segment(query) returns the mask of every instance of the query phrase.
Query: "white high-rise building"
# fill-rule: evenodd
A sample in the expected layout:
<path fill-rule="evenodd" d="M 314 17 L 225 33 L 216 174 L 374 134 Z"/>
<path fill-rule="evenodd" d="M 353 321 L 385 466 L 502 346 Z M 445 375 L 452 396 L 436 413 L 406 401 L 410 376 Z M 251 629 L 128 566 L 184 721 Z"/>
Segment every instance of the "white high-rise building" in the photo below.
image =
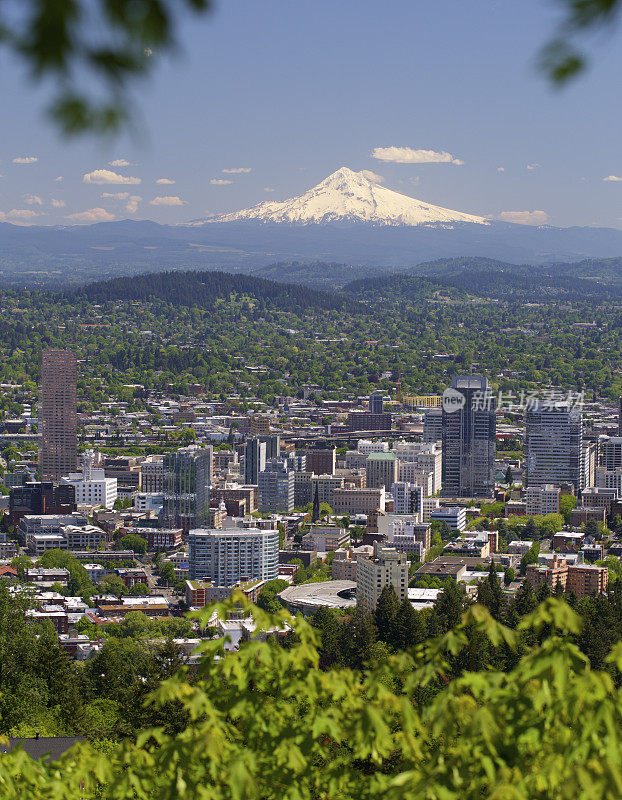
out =
<path fill-rule="evenodd" d="M 617 493 L 618 498 L 622 498 L 622 467 L 618 467 L 612 470 L 608 470 L 602 466 L 595 469 L 595 487 L 600 488 L 615 489 Z"/>
<path fill-rule="evenodd" d="M 541 486 L 545 484 L 559 485 L 563 483 L 572 483 L 577 491 L 584 488 L 584 471 L 582 463 L 582 417 L 579 408 L 568 406 L 548 406 L 543 403 L 537 403 L 534 407 L 527 410 L 525 417 L 526 431 L 525 444 L 526 486 Z"/>
<path fill-rule="evenodd" d="M 382 546 L 380 542 L 374 542 L 374 554 L 372 558 L 360 558 L 357 562 L 357 604 L 362 605 L 373 611 L 383 590 L 387 586 L 392 585 L 400 602 L 407 598 L 409 565 L 406 554 L 395 549 Z"/>
<path fill-rule="evenodd" d="M 435 494 L 441 489 L 442 467 L 442 449 L 439 443 L 433 442 L 426 443 L 412 442 L 399 442 L 394 445 L 393 451 L 399 460 L 398 474 L 400 470 L 399 480 L 412 480 L 407 475 L 408 469 L 416 469 L 432 473 L 432 487 L 431 494 Z"/>
<path fill-rule="evenodd" d="M 434 479 L 433 473 L 422 469 L 414 462 L 406 462 L 398 461 L 398 482 L 407 482 L 422 488 L 425 497 L 433 495 Z"/>
<path fill-rule="evenodd" d="M 278 576 L 279 535 L 277 530 L 260 530 L 256 528 L 246 529 L 197 529 L 190 531 L 188 539 L 189 547 L 189 575 L 190 579 L 207 580 L 218 586 L 232 586 L 241 581 L 254 579 L 263 580 L 272 580 Z"/>
<path fill-rule="evenodd" d="M 560 488 L 546 483 L 545 485 L 528 487 L 526 491 L 526 514 L 530 516 L 539 515 L 555 514 L 559 513 Z"/>
<path fill-rule="evenodd" d="M 423 488 L 407 482 L 399 482 L 392 483 L 391 490 L 394 501 L 394 514 L 407 514 L 420 513 L 422 508 L 423 494 Z"/>
<path fill-rule="evenodd" d="M 75 490 L 76 503 L 85 505 L 102 506 L 112 508 L 117 497 L 117 478 L 106 478 L 104 468 L 93 468 L 94 452 L 88 449 L 83 455 L 83 468 L 81 473 L 72 473 L 61 478 L 61 483 L 74 486 Z"/>

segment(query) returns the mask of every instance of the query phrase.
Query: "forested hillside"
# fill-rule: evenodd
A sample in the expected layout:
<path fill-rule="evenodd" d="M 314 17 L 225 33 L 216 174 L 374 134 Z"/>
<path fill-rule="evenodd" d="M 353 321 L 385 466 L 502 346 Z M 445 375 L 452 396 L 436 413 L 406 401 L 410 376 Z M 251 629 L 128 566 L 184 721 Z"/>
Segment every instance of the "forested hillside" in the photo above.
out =
<path fill-rule="evenodd" d="M 113 279 L 90 284 L 74 293 L 74 297 L 98 303 L 115 300 L 137 301 L 159 300 L 176 305 L 210 307 L 218 299 L 228 300 L 232 295 L 253 298 L 259 303 L 276 307 L 284 311 L 298 311 L 310 308 L 329 310 L 339 310 L 353 303 L 345 298 L 299 285 L 284 284 L 253 276 L 216 271 L 212 272 L 187 271 L 183 272 L 169 271 Z"/>

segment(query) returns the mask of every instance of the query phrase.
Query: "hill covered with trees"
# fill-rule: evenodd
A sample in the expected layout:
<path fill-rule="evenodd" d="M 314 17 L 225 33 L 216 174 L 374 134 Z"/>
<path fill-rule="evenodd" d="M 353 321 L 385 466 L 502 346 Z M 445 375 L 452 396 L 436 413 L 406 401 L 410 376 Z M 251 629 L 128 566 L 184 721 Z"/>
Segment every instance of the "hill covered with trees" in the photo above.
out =
<path fill-rule="evenodd" d="M 300 311 L 305 309 L 340 310 L 353 305 L 351 301 L 343 297 L 309 288 L 301 285 L 279 283 L 264 278 L 218 271 L 210 272 L 188 271 L 167 271 L 118 278 L 92 283 L 74 292 L 70 296 L 98 303 L 117 300 L 132 301 L 148 301 L 159 300 L 175 305 L 206 307 L 213 306 L 217 299 L 228 300 L 232 297 L 252 298 L 259 304 L 276 307 L 284 311 Z"/>

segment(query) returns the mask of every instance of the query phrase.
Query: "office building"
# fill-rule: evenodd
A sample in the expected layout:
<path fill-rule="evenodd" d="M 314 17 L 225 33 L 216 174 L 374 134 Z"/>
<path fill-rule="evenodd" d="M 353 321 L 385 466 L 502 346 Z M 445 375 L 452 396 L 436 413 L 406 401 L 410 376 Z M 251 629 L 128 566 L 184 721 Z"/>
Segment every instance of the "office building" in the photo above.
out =
<path fill-rule="evenodd" d="M 77 362 L 75 354 L 66 350 L 47 350 L 42 353 L 41 372 L 41 400 L 39 416 L 40 440 L 39 462 L 43 481 L 58 480 L 63 476 L 75 471 L 77 463 Z"/>
<path fill-rule="evenodd" d="M 68 515 L 77 509 L 74 486 L 61 484 L 56 487 L 51 481 L 43 482 L 32 482 L 11 488 L 9 494 L 9 510 L 10 524 L 17 526 L 24 515 Z"/>
<path fill-rule="evenodd" d="M 149 456 L 140 463 L 140 482 L 141 490 L 148 494 L 158 494 L 163 492 L 163 456 Z"/>
<path fill-rule="evenodd" d="M 495 437 L 496 429 L 494 400 L 491 396 L 487 379 L 479 375 L 462 375 L 453 377 L 451 389 L 446 392 L 448 400 L 454 399 L 454 403 L 446 402 L 442 414 L 442 495 L 449 497 L 491 497 L 494 490 Z"/>
<path fill-rule="evenodd" d="M 438 508 L 430 511 L 429 516 L 429 521 L 445 522 L 451 529 L 460 532 L 464 531 L 467 527 L 466 514 L 466 509 L 463 507 L 452 507 L 450 508 Z"/>
<path fill-rule="evenodd" d="M 363 412 L 350 412 L 348 415 L 348 429 L 353 432 L 358 431 L 390 431 L 392 424 L 392 418 L 391 414 L 386 412 L 380 413 Z"/>
<path fill-rule="evenodd" d="M 622 436 L 601 439 L 599 450 L 600 449 L 599 466 L 608 471 L 614 471 L 615 469 L 622 468 Z"/>
<path fill-rule="evenodd" d="M 76 503 L 80 504 L 112 508 L 117 497 L 117 478 L 105 478 L 104 469 L 93 468 L 94 452 L 88 449 L 83 456 L 83 468 L 81 473 L 72 473 L 61 478 L 61 484 L 72 485 L 75 490 Z"/>
<path fill-rule="evenodd" d="M 270 421 L 268 417 L 259 416 L 255 415 L 250 418 L 249 423 L 249 432 L 251 437 L 267 436 L 270 432 Z"/>
<path fill-rule="evenodd" d="M 369 413 L 375 415 L 379 415 L 383 414 L 384 408 L 384 396 L 382 391 L 376 390 L 370 394 L 369 401 Z"/>
<path fill-rule="evenodd" d="M 207 580 L 218 586 L 231 586 L 237 583 L 254 579 L 261 580 L 271 580 L 278 577 L 279 535 L 277 530 L 260 530 L 256 528 L 241 529 L 218 530 L 196 529 L 189 533 L 189 579 Z"/>
<path fill-rule="evenodd" d="M 258 476 L 265 468 L 267 447 L 265 443 L 257 437 L 253 437 L 246 440 L 244 447 L 244 481 L 246 485 L 258 485 Z"/>
<path fill-rule="evenodd" d="M 618 437 L 622 437 L 622 396 L 620 396 L 618 402 Z"/>
<path fill-rule="evenodd" d="M 559 487 L 548 484 L 541 486 L 531 486 L 526 489 L 526 514 L 530 516 L 552 514 L 558 514 L 559 512 L 561 491 Z"/>
<path fill-rule="evenodd" d="M 336 459 L 336 449 L 333 447 L 321 446 L 312 448 L 306 451 L 305 470 L 316 475 L 332 475 L 335 473 Z"/>
<path fill-rule="evenodd" d="M 423 492 L 422 487 L 406 482 L 394 482 L 391 487 L 394 503 L 393 514 L 419 514 L 422 508 Z"/>
<path fill-rule="evenodd" d="M 415 462 L 406 462 L 398 461 L 398 482 L 406 482 L 422 488 L 424 497 L 428 497 L 434 494 L 433 487 L 434 486 L 433 473 L 427 471 L 419 468 Z"/>
<path fill-rule="evenodd" d="M 426 443 L 434 443 L 442 440 L 442 422 L 443 416 L 442 408 L 430 408 L 425 410 L 424 414 L 423 437 L 423 441 Z"/>
<path fill-rule="evenodd" d="M 400 602 L 407 598 L 409 564 L 405 553 L 385 546 L 375 541 L 373 556 L 369 558 L 360 558 L 357 562 L 357 604 L 373 611 L 383 590 L 386 586 L 393 586 L 397 597 Z"/>
<path fill-rule="evenodd" d="M 263 512 L 274 513 L 292 513 L 295 503 L 295 473 L 289 470 L 286 465 L 278 459 L 274 459 L 267 462 L 264 471 L 259 473 L 258 480 L 259 510 Z"/>
<path fill-rule="evenodd" d="M 296 508 L 301 508 L 306 506 L 313 501 L 312 484 L 313 473 L 308 471 L 304 471 L 300 472 L 294 472 L 294 504 Z"/>
<path fill-rule="evenodd" d="M 281 450 L 280 435 L 271 435 L 269 436 L 263 436 L 259 437 L 261 442 L 265 444 L 265 455 L 266 461 L 279 458 L 281 454 Z"/>
<path fill-rule="evenodd" d="M 560 485 L 562 483 L 571 483 L 577 491 L 584 488 L 584 472 L 582 458 L 582 416 L 580 410 L 569 405 L 552 406 L 539 402 L 526 410 L 525 419 L 526 426 L 525 445 L 525 482 L 527 486 L 542 486 L 546 484 Z"/>
<path fill-rule="evenodd" d="M 622 466 L 610 471 L 598 466 L 595 471 L 595 479 L 594 484 L 596 488 L 600 488 L 615 489 L 617 494 L 617 499 L 622 499 Z"/>
<path fill-rule="evenodd" d="M 65 537 L 67 549 L 72 551 L 97 550 L 105 547 L 107 540 L 107 534 L 101 528 L 88 524 L 83 526 L 73 525 L 62 526 L 61 533 Z"/>
<path fill-rule="evenodd" d="M 210 446 L 202 449 L 195 447 L 184 448 L 164 456 L 163 463 L 163 488 L 164 500 L 162 514 L 163 524 L 170 528 L 181 528 L 186 534 L 191 528 L 199 527 L 207 522 L 210 504 L 210 491 L 213 469 L 213 448 Z"/>
<path fill-rule="evenodd" d="M 366 464 L 366 486 L 370 488 L 384 488 L 388 490 L 397 480 L 397 460 L 394 453 L 375 452 L 369 454 Z"/>
<path fill-rule="evenodd" d="M 314 499 L 317 491 L 318 500 L 320 504 L 327 503 L 332 509 L 334 500 L 334 491 L 343 487 L 344 483 L 344 477 L 327 474 L 325 475 L 313 475 L 311 479 L 311 491 L 312 499 Z"/>
<path fill-rule="evenodd" d="M 107 456 L 104 461 L 104 473 L 106 478 L 114 478 L 117 482 L 117 489 L 118 493 L 130 494 L 141 487 L 141 466 L 140 459 L 134 456 L 117 456 L 113 457 Z"/>
<path fill-rule="evenodd" d="M 346 515 L 364 514 L 367 515 L 374 514 L 377 510 L 384 511 L 385 507 L 385 488 L 363 488 L 359 489 L 339 488 L 335 488 L 333 494 L 333 503 L 332 507 L 335 514 Z"/>
<path fill-rule="evenodd" d="M 323 553 L 336 550 L 342 547 L 349 539 L 349 534 L 347 530 L 338 527 L 317 525 L 312 527 L 302 538 L 301 546 L 303 550 L 320 552 Z"/>
<path fill-rule="evenodd" d="M 182 529 L 144 528 L 134 528 L 127 531 L 136 534 L 147 540 L 147 548 L 150 550 L 172 550 L 182 545 Z"/>

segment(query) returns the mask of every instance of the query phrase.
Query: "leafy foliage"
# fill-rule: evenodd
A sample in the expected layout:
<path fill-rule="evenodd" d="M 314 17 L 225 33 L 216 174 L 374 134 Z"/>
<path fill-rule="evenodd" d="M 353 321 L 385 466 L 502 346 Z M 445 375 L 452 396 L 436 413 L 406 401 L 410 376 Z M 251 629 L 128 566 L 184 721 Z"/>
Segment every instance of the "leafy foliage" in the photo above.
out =
<path fill-rule="evenodd" d="M 60 798 L 169 798 L 173 796 L 302 800 L 319 797 L 404 799 L 418 797 L 477 800 L 482 797 L 533 798 L 617 798 L 622 788 L 620 731 L 622 723 L 622 699 L 613 677 L 622 666 L 622 649 L 617 644 L 604 660 L 607 671 L 595 670 L 571 639 L 580 632 L 580 617 L 560 600 L 550 598 L 522 619 L 519 631 L 500 625 L 482 605 L 468 607 L 452 629 L 406 652 L 384 657 L 360 669 L 321 669 L 317 631 L 299 616 L 294 622 L 296 640 L 287 649 L 259 638 L 247 642 L 238 652 L 225 651 L 222 639 L 205 643 L 196 681 L 180 670 L 152 691 L 147 709 L 177 708 L 184 727 L 159 724 L 103 754 L 87 744 L 66 754 L 58 765 L 29 761 L 16 752 L 3 756 L 0 768 L 3 796 L 9 800 L 26 795 Z M 471 668 L 482 648 L 494 662 L 496 652 L 514 653 L 514 664 L 503 671 L 490 662 L 484 670 Z M 267 628 L 291 620 L 284 611 L 274 616 L 252 608 L 258 628 Z M 127 651 L 126 668 L 140 669 L 135 653 Z M 114 681 L 118 686 L 128 679 L 125 670 Z M 225 617 L 233 608 L 225 604 L 217 610 Z M 104 717 L 117 711 L 108 705 L 100 710 Z M 205 621 L 212 612 L 200 612 Z"/>

